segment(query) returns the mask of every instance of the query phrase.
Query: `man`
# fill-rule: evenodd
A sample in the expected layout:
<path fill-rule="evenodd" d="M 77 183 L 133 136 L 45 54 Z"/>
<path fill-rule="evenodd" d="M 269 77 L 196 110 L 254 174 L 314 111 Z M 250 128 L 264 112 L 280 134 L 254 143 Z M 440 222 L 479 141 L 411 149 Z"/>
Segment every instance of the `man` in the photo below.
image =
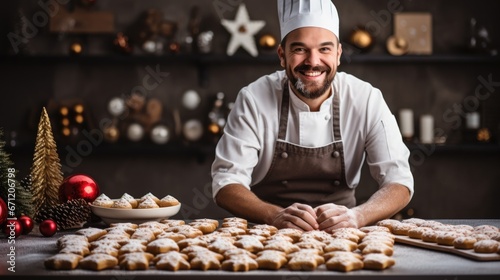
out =
<path fill-rule="evenodd" d="M 351 75 L 337 71 L 342 51 L 339 39 L 339 21 L 336 8 L 329 0 L 278 0 L 278 9 L 281 33 L 281 42 L 278 53 L 281 65 L 285 70 L 262 77 L 241 90 L 229 115 L 225 129 L 216 149 L 216 155 L 212 168 L 214 200 L 218 205 L 236 215 L 257 223 L 271 224 L 279 228 L 291 227 L 306 230 L 331 230 L 343 227 L 361 227 L 392 216 L 407 205 L 413 194 L 413 178 L 408 164 L 409 151 L 404 144 L 396 121 L 385 102 L 379 90 Z M 366 158 L 372 177 L 379 183 L 379 189 L 364 204 L 356 205 L 354 190 L 359 183 L 361 167 Z"/>

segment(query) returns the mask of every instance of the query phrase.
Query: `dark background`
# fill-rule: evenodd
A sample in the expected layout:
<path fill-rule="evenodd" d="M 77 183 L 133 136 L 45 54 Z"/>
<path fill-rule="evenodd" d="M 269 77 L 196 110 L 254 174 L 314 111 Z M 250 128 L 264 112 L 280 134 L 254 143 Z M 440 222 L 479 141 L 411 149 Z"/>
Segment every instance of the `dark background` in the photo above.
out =
<path fill-rule="evenodd" d="M 275 1 L 262 0 L 244 1 L 225 0 L 207 1 L 196 0 L 166 1 L 98 0 L 91 10 L 113 12 L 115 20 L 115 33 L 94 35 L 54 34 L 45 25 L 15 54 L 6 35 L 19 29 L 20 16 L 32 19 L 34 14 L 43 10 L 36 1 L 7 1 L 0 11 L 0 62 L 1 99 L 0 104 L 0 127 L 4 128 L 7 141 L 15 140 L 15 147 L 8 147 L 21 178 L 27 174 L 32 163 L 34 141 L 41 108 L 51 103 L 80 100 L 85 104 L 90 128 L 97 129 L 99 121 L 110 118 L 106 103 L 113 97 L 130 95 L 131 89 L 141 84 L 147 74 L 146 67 L 157 68 L 170 74 L 156 88 L 147 93 L 148 98 L 155 97 L 161 100 L 165 108 L 162 120 L 173 130 L 172 111 L 178 108 L 183 122 L 194 117 L 205 123 L 216 93 L 225 92 L 227 102 L 234 101 L 239 89 L 257 78 L 280 68 L 273 51 L 259 49 L 260 58 L 253 58 L 240 48 L 232 58 L 226 57 L 225 51 L 231 35 L 220 25 L 221 18 L 234 19 L 238 3 L 244 3 L 252 20 L 264 20 L 267 24 L 255 37 L 269 34 L 280 38 Z M 500 148 L 499 144 L 500 128 L 500 70 L 498 57 L 477 56 L 466 48 L 471 35 L 469 21 L 474 16 L 488 31 L 494 47 L 500 47 L 500 30 L 497 19 L 500 1 L 407 0 L 401 1 L 365 0 L 335 0 L 341 22 L 340 35 L 345 55 L 339 70 L 353 74 L 381 89 L 390 108 L 397 117 L 401 108 L 412 108 L 415 116 L 415 130 L 418 136 L 418 117 L 423 114 L 433 114 L 437 131 L 447 136 L 446 145 L 421 145 L 413 142 L 408 144 L 412 152 L 410 161 L 415 179 L 415 197 L 402 214 L 425 218 L 498 218 L 500 214 L 498 199 L 500 195 Z M 190 143 L 178 135 L 166 145 L 157 145 L 146 140 L 132 145 L 123 139 L 119 144 L 99 143 L 77 161 L 68 154 L 78 149 L 79 141 L 69 142 L 58 140 L 61 163 L 68 168 L 64 174 L 85 173 L 95 178 L 102 192 L 111 197 L 118 197 L 125 192 L 138 197 L 150 191 L 160 197 L 170 193 L 184 203 L 179 218 L 222 217 L 230 215 L 213 204 L 210 191 L 210 168 L 213 158 L 213 139 Z M 137 45 L 132 55 L 125 57 L 112 48 L 112 42 L 116 32 L 126 32 L 136 25 L 142 13 L 151 8 L 161 9 L 166 19 L 177 22 L 176 41 L 186 37 L 189 12 L 194 5 L 201 7 L 202 31 L 211 30 L 215 33 L 212 52 L 206 60 L 189 59 L 198 56 L 165 54 L 156 56 L 145 54 Z M 386 53 L 385 43 L 393 31 L 393 14 L 387 17 L 388 5 L 397 4 L 403 12 L 428 12 L 432 14 L 433 55 L 393 57 Z M 488 143 L 472 143 L 465 137 L 463 125 L 457 126 L 458 111 L 453 111 L 470 101 L 478 101 L 475 91 L 482 80 L 493 81 L 480 103 L 482 125 L 490 130 L 493 139 Z M 375 44 L 368 53 L 363 53 L 348 43 L 348 35 L 358 26 L 379 26 L 378 32 L 373 33 Z M 359 203 L 366 200 L 376 187 L 365 167 L 357 193 Z M 196 90 L 202 98 L 200 106 L 194 111 L 183 108 L 180 100 L 184 92 L 190 89 Z M 84 53 L 77 57 L 69 55 L 69 43 L 80 39 L 84 45 Z M 453 123 L 447 116 L 457 117 Z"/>

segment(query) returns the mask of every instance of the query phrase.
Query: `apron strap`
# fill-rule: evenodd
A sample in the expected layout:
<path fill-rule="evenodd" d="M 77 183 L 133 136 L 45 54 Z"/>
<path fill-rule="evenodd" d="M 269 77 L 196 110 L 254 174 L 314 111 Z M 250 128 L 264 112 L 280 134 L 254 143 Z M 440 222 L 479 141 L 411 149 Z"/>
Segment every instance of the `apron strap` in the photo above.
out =
<path fill-rule="evenodd" d="M 342 140 L 342 138 L 340 130 L 340 115 L 339 110 L 340 112 L 340 107 L 339 94 L 334 92 L 333 87 L 332 90 L 332 94 L 334 94 L 332 105 L 333 115 L 333 129 L 335 140 L 339 140 L 338 141 Z"/>
<path fill-rule="evenodd" d="M 285 140 L 286 138 L 287 126 L 288 122 L 289 106 L 289 92 L 288 79 L 285 79 L 285 81 L 283 87 L 282 101 L 280 113 L 279 131 L 278 135 L 278 139 L 281 140 Z"/>

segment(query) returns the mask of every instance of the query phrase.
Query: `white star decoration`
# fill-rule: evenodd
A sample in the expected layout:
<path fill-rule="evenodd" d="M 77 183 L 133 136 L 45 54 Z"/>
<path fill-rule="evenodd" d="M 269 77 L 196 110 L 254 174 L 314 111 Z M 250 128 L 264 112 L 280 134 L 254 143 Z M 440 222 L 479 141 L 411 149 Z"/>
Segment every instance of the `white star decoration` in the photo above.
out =
<path fill-rule="evenodd" d="M 232 56 L 235 52 L 240 46 L 250 53 L 254 57 L 258 55 L 257 48 L 253 36 L 265 25 L 265 21 L 250 21 L 248 13 L 245 5 L 241 4 L 238 9 L 235 20 L 233 21 L 222 19 L 221 23 L 232 35 L 229 43 L 227 49 L 227 55 Z"/>

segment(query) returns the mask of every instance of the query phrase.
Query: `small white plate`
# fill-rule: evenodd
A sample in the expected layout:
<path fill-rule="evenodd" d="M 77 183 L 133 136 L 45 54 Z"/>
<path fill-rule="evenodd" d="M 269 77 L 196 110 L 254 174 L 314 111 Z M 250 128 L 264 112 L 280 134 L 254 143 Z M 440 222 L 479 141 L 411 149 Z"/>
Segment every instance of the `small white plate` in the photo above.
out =
<path fill-rule="evenodd" d="M 137 224 L 150 221 L 158 221 L 169 218 L 174 215 L 178 213 L 181 207 L 181 204 L 169 207 L 165 207 L 144 209 L 127 209 L 111 208 L 96 206 L 91 204 L 91 209 L 93 213 L 101 218 L 106 224 L 117 223 L 129 222 Z"/>

